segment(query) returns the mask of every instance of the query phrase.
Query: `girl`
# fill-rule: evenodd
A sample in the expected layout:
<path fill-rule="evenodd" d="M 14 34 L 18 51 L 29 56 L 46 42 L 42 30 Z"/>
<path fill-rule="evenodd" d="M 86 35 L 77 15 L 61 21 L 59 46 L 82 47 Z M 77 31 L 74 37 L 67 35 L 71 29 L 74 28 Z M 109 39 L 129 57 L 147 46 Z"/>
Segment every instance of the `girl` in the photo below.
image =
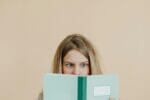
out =
<path fill-rule="evenodd" d="M 99 61 L 97 57 L 96 51 L 93 46 L 90 42 L 89 40 L 88 40 L 83 36 L 79 34 L 73 34 L 68 36 L 60 43 L 60 44 L 57 49 L 54 58 L 53 64 L 53 68 L 52 72 L 55 73 L 69 74 L 78 75 L 89 75 L 98 74 L 102 74 L 101 65 L 100 67 Z M 43 100 L 43 94 L 41 93 L 38 100 Z M 112 100 L 111 97 L 110 100 Z"/>

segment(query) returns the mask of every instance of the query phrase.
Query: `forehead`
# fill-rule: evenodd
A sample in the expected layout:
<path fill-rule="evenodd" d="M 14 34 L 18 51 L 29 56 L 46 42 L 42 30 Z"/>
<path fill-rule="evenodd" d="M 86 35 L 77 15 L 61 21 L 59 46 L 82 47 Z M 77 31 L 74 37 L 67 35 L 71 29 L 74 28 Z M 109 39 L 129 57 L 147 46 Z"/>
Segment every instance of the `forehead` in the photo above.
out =
<path fill-rule="evenodd" d="M 66 55 L 63 60 L 65 61 L 72 62 L 83 62 L 88 61 L 88 60 L 83 54 L 76 50 L 72 50 L 70 51 L 66 54 Z"/>

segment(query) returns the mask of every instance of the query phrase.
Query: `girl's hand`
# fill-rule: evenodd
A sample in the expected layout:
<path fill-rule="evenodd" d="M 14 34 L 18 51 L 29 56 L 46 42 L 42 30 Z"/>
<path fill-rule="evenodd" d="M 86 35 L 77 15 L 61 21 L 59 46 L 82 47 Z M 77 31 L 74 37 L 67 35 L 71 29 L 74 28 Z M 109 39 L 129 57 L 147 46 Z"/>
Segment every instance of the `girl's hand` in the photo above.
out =
<path fill-rule="evenodd" d="M 109 100 L 116 100 L 111 96 L 110 95 Z"/>
<path fill-rule="evenodd" d="M 110 96 L 109 99 L 110 100 L 115 100 L 114 97 Z M 120 98 L 118 99 L 120 100 Z"/>

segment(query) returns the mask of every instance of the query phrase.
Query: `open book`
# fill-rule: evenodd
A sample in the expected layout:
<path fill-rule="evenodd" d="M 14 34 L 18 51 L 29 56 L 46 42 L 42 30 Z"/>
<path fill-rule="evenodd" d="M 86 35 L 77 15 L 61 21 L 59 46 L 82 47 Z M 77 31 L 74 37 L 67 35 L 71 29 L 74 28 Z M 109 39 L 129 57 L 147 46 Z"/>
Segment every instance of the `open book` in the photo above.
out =
<path fill-rule="evenodd" d="M 44 76 L 44 86 L 43 90 L 44 96 L 44 100 L 109 100 L 109 97 L 112 96 L 116 99 L 114 100 L 119 100 L 119 84 L 118 77 L 114 75 L 95 75 L 81 76 L 75 75 L 57 74 L 53 74 L 49 73 Z"/>

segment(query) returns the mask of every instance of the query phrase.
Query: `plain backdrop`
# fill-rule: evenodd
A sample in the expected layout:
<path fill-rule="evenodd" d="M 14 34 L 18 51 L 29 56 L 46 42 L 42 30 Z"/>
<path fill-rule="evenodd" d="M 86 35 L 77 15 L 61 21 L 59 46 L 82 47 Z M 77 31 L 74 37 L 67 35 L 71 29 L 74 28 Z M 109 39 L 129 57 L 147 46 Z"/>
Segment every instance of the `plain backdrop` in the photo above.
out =
<path fill-rule="evenodd" d="M 57 47 L 60 42 L 68 35 L 74 33 L 79 33 L 83 35 L 89 39 L 94 45 L 99 53 L 103 71 L 107 74 L 112 74 L 114 73 L 118 75 L 120 79 L 120 100 L 150 100 L 150 65 L 149 61 L 150 51 L 149 45 L 150 41 L 149 39 L 150 33 L 150 0 L 0 0 L 0 100 L 36 100 L 38 95 L 42 88 L 43 83 L 43 78 L 44 74 L 50 72 L 52 61 Z"/>

